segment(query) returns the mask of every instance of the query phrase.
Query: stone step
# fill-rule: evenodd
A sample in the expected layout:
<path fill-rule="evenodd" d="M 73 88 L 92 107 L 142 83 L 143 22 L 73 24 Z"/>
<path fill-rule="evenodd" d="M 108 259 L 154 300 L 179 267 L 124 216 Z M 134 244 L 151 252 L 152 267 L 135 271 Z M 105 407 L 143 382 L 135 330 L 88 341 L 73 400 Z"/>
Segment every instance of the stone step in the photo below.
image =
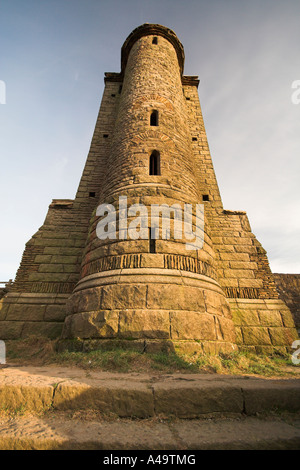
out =
<path fill-rule="evenodd" d="M 141 460 L 153 455 L 152 449 L 163 451 L 159 455 L 169 455 L 175 452 L 181 454 L 181 458 L 192 459 L 195 454 L 198 459 L 197 450 L 297 450 L 300 446 L 300 419 L 287 421 L 278 418 L 262 419 L 255 417 L 247 417 L 220 419 L 200 419 L 184 420 L 178 419 L 166 421 L 152 420 L 135 420 L 121 419 L 110 421 L 88 420 L 69 418 L 52 413 L 46 417 L 40 417 L 29 415 L 17 418 L 0 418 L 0 450 L 110 450 L 110 453 L 96 453 L 97 464 L 104 463 L 104 458 L 111 455 L 127 455 L 125 451 L 137 451 L 131 454 Z M 124 451 L 116 454 L 111 451 Z M 136 452 L 143 450 L 142 454 Z"/>
<path fill-rule="evenodd" d="M 182 419 L 194 419 L 210 415 L 217 416 L 226 413 L 251 416 L 261 412 L 282 411 L 294 412 L 300 410 L 300 379 L 267 379 L 244 376 L 233 376 L 214 374 L 178 374 L 162 375 L 134 373 L 126 374 L 92 371 L 75 368 L 53 367 L 10 367 L 0 369 L 0 403 L 1 409 L 11 413 L 26 412 L 40 413 L 48 410 L 63 411 L 96 410 L 104 416 L 145 419 L 156 417 L 174 417 Z"/>

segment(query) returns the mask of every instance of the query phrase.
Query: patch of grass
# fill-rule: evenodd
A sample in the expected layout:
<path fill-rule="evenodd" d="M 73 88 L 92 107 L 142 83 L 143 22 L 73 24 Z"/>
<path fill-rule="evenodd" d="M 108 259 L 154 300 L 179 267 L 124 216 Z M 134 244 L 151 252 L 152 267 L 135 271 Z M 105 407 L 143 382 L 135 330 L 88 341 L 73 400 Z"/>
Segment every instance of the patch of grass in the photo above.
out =
<path fill-rule="evenodd" d="M 28 365 L 32 365 L 44 363 L 45 364 L 51 362 L 53 357 L 55 354 L 55 342 L 46 337 L 36 336 L 33 335 L 25 339 L 15 340 L 6 341 L 6 350 L 7 360 L 12 362 L 16 362 L 27 363 Z"/>
<path fill-rule="evenodd" d="M 87 352 L 66 352 L 58 353 L 55 357 L 55 362 L 58 364 L 71 365 L 85 368 L 86 369 L 99 369 L 109 371 L 128 372 L 135 361 L 141 355 L 137 351 L 120 349 L 114 349 L 116 350 L 104 351 L 99 351 L 99 350 Z"/>
<path fill-rule="evenodd" d="M 74 366 L 90 370 L 98 370 L 118 372 L 171 373 L 212 373 L 238 375 L 256 375 L 267 377 L 292 377 L 299 376 L 300 372 L 299 366 L 293 364 L 290 356 L 279 356 L 274 354 L 273 356 L 260 355 L 247 351 L 242 351 L 212 356 L 196 353 L 190 354 L 177 351 L 169 352 L 143 353 L 133 349 L 127 349 L 116 347 L 110 350 L 96 350 L 88 352 L 66 352 L 56 353 L 55 348 L 55 342 L 46 338 L 36 337 L 31 337 L 27 339 L 7 342 L 7 362 L 25 365 L 40 365 L 53 364 L 67 366 Z"/>
<path fill-rule="evenodd" d="M 239 375 L 237 374 L 258 375 L 267 377 L 276 376 L 284 376 L 288 375 L 292 376 L 299 375 L 296 367 L 288 356 L 283 357 L 260 355 L 247 351 L 241 352 L 242 351 L 225 354 L 220 354 L 217 356 L 196 355 L 191 357 L 190 360 L 195 362 L 198 368 L 198 371 L 214 372 L 224 374 Z"/>

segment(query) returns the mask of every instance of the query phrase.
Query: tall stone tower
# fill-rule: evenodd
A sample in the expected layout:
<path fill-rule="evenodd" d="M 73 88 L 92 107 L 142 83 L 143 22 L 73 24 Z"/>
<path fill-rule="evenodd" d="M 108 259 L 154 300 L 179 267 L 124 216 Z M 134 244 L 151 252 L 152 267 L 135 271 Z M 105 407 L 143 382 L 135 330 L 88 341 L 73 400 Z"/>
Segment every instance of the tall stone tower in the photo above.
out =
<path fill-rule="evenodd" d="M 251 231 L 246 213 L 224 210 L 211 159 L 197 91 L 199 81 L 196 76 L 183 76 L 184 60 L 183 47 L 174 32 L 160 25 L 144 24 L 133 31 L 126 40 L 121 50 L 121 73 L 105 73 L 105 89 L 89 153 L 75 200 L 53 200 L 44 224 L 28 243 L 12 289 L 2 300 L 0 339 L 21 337 L 39 333 L 55 338 L 61 336 L 65 343 L 75 339 L 96 344 L 127 342 L 144 348 L 172 341 L 175 346 L 194 348 L 208 353 L 227 352 L 237 349 L 238 345 L 258 351 L 269 352 L 275 349 L 286 350 L 297 336 L 290 311 L 278 296 L 265 252 Z M 189 241 L 186 232 L 176 237 L 177 215 L 187 207 L 193 208 L 192 230 L 202 229 L 202 242 L 198 249 L 187 249 Z M 111 208 L 115 208 L 104 237 L 99 235 L 99 225 Z M 136 237 L 128 236 L 128 224 L 136 225 L 140 222 Z M 204 214 L 196 219 L 195 208 L 204 205 Z M 153 207 L 158 211 L 151 219 Z M 170 213 L 173 222 L 168 225 Z"/>

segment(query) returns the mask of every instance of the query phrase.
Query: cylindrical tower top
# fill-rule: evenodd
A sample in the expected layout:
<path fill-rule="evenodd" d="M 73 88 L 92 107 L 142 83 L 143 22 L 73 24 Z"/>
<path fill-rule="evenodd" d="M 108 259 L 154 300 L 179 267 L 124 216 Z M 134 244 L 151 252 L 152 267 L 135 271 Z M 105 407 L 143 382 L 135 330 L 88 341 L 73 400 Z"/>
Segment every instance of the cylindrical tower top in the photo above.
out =
<path fill-rule="evenodd" d="M 131 49 L 134 43 L 139 39 L 144 36 L 152 35 L 156 36 L 161 36 L 168 40 L 172 44 L 176 51 L 181 75 L 183 75 L 185 55 L 183 46 L 174 32 L 170 29 L 164 26 L 157 24 L 153 24 L 145 23 L 132 31 L 125 41 L 122 47 L 121 52 L 121 73 L 124 73 L 126 66 L 128 57 Z"/>

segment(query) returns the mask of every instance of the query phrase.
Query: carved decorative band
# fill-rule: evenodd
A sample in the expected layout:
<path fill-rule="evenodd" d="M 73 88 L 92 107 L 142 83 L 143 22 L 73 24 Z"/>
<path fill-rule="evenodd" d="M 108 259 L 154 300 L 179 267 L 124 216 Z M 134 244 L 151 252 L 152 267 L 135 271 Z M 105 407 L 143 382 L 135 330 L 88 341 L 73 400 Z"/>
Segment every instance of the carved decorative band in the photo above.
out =
<path fill-rule="evenodd" d="M 253 299 L 259 299 L 260 297 L 260 289 L 256 288 L 239 288 L 225 287 L 225 293 L 227 298 L 232 298 Z"/>
<path fill-rule="evenodd" d="M 174 269 L 183 270 L 200 274 L 216 279 L 216 273 L 213 267 L 207 263 L 203 261 L 193 258 L 181 255 L 172 255 L 166 254 L 168 255 L 164 255 L 164 267 L 170 269 Z"/>
<path fill-rule="evenodd" d="M 142 268 L 142 254 L 127 254 L 129 255 L 115 256 L 108 256 L 91 262 L 83 267 L 81 275 L 81 278 L 99 272 L 119 269 L 138 268 Z M 216 273 L 212 266 L 207 263 L 206 262 L 182 255 L 176 255 L 164 254 L 163 261 L 164 265 L 160 267 L 167 269 L 173 269 L 182 270 L 204 275 L 216 279 Z"/>
<path fill-rule="evenodd" d="M 132 255 L 112 256 L 107 257 L 97 260 L 93 261 L 90 263 L 84 266 L 82 270 L 81 277 L 84 277 L 88 275 L 104 271 L 127 268 L 137 268 L 141 267 L 141 255 L 130 254 Z"/>
<path fill-rule="evenodd" d="M 76 283 L 72 282 L 27 282 L 22 285 L 21 292 L 42 293 L 51 293 L 64 294 L 68 294 L 72 293 L 75 287 Z M 20 287 L 18 290 L 20 291 Z"/>

